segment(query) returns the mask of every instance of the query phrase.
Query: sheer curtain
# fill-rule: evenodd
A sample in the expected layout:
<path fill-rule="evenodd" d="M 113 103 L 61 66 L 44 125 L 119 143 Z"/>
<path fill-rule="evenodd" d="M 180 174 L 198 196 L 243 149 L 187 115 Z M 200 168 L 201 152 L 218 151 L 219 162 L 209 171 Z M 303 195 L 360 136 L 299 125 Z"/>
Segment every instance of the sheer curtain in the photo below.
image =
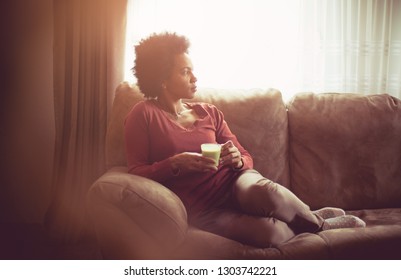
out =
<path fill-rule="evenodd" d="M 401 1 L 383 0 L 350 0 L 328 1 L 304 0 L 300 8 L 301 15 L 300 24 L 302 28 L 302 47 L 300 63 L 302 88 L 315 91 L 330 91 L 372 93 L 389 93 L 401 99 Z"/>
<path fill-rule="evenodd" d="M 64 241 L 76 241 L 88 230 L 85 209 L 85 199 L 87 190 L 93 182 L 105 169 L 104 155 L 107 120 L 112 101 L 114 90 L 123 78 L 123 53 L 125 35 L 126 13 L 126 0 L 54 0 L 54 93 L 56 128 L 56 136 L 53 183 L 53 201 L 47 212 L 45 223 L 54 236 Z"/>
<path fill-rule="evenodd" d="M 386 92 L 401 98 L 401 1 L 393 0 L 279 0 L 194 0 L 190 1 L 174 0 L 129 0 L 126 54 L 125 79 L 135 82 L 130 69 L 133 65 L 134 54 L 133 47 L 140 39 L 154 32 L 173 31 L 188 36 L 192 44 L 190 52 L 198 79 L 198 86 L 205 87 L 240 88 L 265 87 L 274 87 L 280 90 L 286 100 L 295 93 L 303 91 L 325 92 L 330 91 L 372 93 Z"/>

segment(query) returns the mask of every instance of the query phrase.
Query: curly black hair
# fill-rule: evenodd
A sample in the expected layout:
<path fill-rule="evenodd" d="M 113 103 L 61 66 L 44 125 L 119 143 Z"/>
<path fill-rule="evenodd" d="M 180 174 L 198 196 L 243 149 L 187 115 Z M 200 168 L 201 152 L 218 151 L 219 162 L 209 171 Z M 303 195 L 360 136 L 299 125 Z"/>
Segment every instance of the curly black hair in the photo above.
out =
<path fill-rule="evenodd" d="M 190 45 L 189 41 L 185 36 L 181 36 L 174 33 L 165 32 L 158 34 L 154 33 L 147 38 L 141 40 L 135 47 L 136 58 L 132 70 L 137 79 L 137 83 L 144 96 L 148 98 L 156 98 L 162 93 L 162 84 L 169 76 L 173 67 L 175 55 L 178 55 L 184 53 L 188 53 L 189 45 Z"/>

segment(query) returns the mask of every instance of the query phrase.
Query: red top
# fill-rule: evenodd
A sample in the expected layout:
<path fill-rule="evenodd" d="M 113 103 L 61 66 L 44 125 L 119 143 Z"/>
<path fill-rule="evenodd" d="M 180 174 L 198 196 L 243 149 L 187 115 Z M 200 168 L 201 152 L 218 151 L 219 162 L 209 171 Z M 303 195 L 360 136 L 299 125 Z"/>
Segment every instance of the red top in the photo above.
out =
<path fill-rule="evenodd" d="M 216 171 L 182 174 L 175 177 L 167 159 L 172 156 L 184 152 L 194 152 L 201 153 L 200 147 L 202 143 L 224 143 L 231 140 L 241 153 L 244 165 L 241 170 L 253 168 L 253 161 L 249 153 L 242 147 L 225 122 L 223 114 L 214 105 L 203 103 L 186 103 L 187 106 L 195 110 L 199 117 L 191 127 L 185 128 L 169 117 L 168 113 L 162 110 L 156 105 L 154 100 L 147 100 L 137 103 L 127 116 L 125 123 L 125 139 L 128 168 L 130 173 L 152 179 L 168 187 L 180 197 L 190 215 L 209 208 L 218 203 L 219 199 L 231 190 L 231 182 L 236 176 L 237 172 L 228 166 L 221 167 Z"/>

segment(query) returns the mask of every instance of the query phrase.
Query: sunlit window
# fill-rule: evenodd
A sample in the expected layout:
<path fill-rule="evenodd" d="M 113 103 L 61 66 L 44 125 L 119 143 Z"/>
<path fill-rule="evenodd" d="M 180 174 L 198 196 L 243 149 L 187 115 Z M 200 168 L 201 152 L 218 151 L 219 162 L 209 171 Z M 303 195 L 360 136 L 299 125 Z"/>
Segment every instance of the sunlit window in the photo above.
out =
<path fill-rule="evenodd" d="M 231 88 L 275 88 L 281 91 L 285 99 L 300 91 L 325 91 L 370 93 L 385 92 L 401 97 L 401 69 L 399 65 L 401 49 L 401 1 L 386 1 L 374 0 L 370 1 L 350 0 L 345 1 L 315 0 L 128 0 L 125 80 L 136 82 L 131 70 L 134 59 L 134 45 L 144 38 L 155 32 L 171 31 L 188 37 L 191 42 L 190 53 L 198 80 L 198 87 Z"/>
<path fill-rule="evenodd" d="M 140 39 L 149 36 L 152 32 L 173 31 L 186 36 L 190 39 L 191 43 L 190 55 L 194 65 L 199 87 L 236 88 L 273 87 L 278 88 L 282 91 L 296 87 L 298 37 L 299 33 L 298 0 L 285 1 L 267 0 L 254 1 L 212 0 L 187 1 L 175 0 L 166 1 L 150 0 L 138 1 L 130 1 L 128 15 L 128 20 L 125 79 L 134 82 L 135 80 L 130 69 L 133 65 L 134 55 L 133 47 Z"/>

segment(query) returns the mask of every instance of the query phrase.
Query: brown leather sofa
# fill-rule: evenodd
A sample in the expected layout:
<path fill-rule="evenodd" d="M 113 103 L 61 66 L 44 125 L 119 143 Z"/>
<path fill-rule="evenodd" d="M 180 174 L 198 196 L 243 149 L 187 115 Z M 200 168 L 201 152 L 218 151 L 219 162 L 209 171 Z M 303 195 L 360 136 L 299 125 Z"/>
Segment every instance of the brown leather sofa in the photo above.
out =
<path fill-rule="evenodd" d="M 88 193 L 88 204 L 99 244 L 105 259 L 401 259 L 401 101 L 386 94 L 369 95 L 328 93 L 322 94 L 304 93 L 298 94 L 289 102 L 284 103 L 280 92 L 272 89 L 230 90 L 202 89 L 198 93 L 195 99 L 212 103 L 222 110 L 229 125 L 245 148 L 253 155 L 256 169 L 269 178 L 289 188 L 313 209 L 328 206 L 340 207 L 362 218 L 367 224 L 367 228 L 329 230 L 313 234 L 301 234 L 278 247 L 256 248 L 204 231 L 188 225 L 186 211 L 180 199 L 168 189 L 158 183 L 142 177 L 128 174 L 124 152 L 123 124 L 125 116 L 132 106 L 143 98 L 138 89 L 123 82 L 116 91 L 107 137 L 107 161 L 108 171 L 93 184 Z"/>

